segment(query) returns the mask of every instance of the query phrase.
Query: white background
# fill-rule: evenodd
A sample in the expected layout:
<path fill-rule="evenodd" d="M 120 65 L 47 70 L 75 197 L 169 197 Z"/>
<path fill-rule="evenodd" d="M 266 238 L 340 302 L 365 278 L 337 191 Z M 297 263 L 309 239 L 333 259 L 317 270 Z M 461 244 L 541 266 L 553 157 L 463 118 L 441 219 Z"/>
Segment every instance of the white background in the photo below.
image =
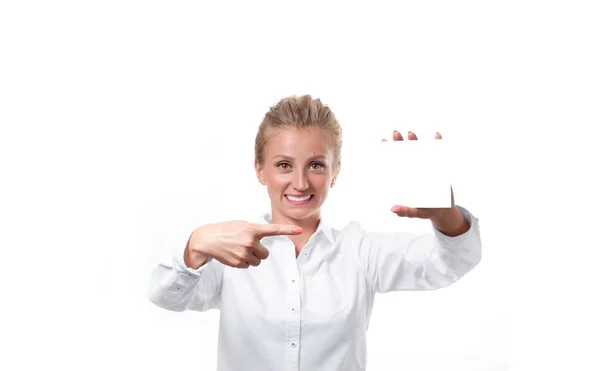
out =
<path fill-rule="evenodd" d="M 461 144 L 465 154 L 455 166 L 461 175 L 454 186 L 457 201 L 479 217 L 485 253 L 481 265 L 449 289 L 428 293 L 392 293 L 377 297 L 369 334 L 369 370 L 599 370 L 598 249 L 598 135 L 600 93 L 599 12 L 593 1 L 447 1 L 334 3 L 330 2 L 222 2 L 214 6 L 197 1 L 118 1 L 4 1 L 0 6 L 0 291 L 0 370 L 58 367 L 65 370 L 215 370 L 218 313 L 170 313 L 152 306 L 145 297 L 148 276 L 160 254 L 179 245 L 197 225 L 269 207 L 265 192 L 255 179 L 252 167 L 253 142 L 257 126 L 270 105 L 286 95 L 310 93 L 331 106 L 344 128 L 346 154 L 397 130 L 414 130 L 422 139 L 440 131 L 445 138 Z M 342 224 L 352 200 L 341 178 L 324 212 Z M 399 220 L 396 227 L 421 230 L 426 224 Z"/>

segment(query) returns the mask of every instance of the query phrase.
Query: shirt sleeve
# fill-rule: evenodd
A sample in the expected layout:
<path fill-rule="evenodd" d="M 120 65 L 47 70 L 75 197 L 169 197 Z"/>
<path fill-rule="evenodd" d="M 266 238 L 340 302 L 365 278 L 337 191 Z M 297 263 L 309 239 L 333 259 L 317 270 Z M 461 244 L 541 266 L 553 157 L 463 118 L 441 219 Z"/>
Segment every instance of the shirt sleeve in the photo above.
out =
<path fill-rule="evenodd" d="M 454 237 L 445 235 L 432 226 L 432 233 L 428 234 L 394 233 L 378 233 L 366 231 L 357 225 L 355 238 L 360 260 L 373 286 L 375 292 L 385 293 L 390 291 L 413 290 L 433 290 L 446 287 L 460 279 L 481 262 L 481 252 L 482 248 L 479 230 L 478 219 L 466 209 L 456 205 L 469 224 L 469 230 L 461 235 Z"/>
<path fill-rule="evenodd" d="M 184 250 L 180 251 L 176 252 L 155 267 L 150 276 L 148 294 L 148 299 L 153 303 L 161 308 L 173 311 L 183 311 L 188 310 L 203 311 L 220 308 L 220 295 L 223 278 L 223 264 L 210 258 L 201 268 L 193 269 L 186 266 L 183 258 Z"/>

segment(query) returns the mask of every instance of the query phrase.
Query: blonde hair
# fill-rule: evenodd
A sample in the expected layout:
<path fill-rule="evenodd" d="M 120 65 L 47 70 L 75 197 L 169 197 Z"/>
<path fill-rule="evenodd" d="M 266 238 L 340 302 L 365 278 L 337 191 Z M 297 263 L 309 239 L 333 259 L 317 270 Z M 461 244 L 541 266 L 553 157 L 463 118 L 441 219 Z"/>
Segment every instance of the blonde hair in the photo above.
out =
<path fill-rule="evenodd" d="M 268 143 L 270 136 L 277 130 L 291 127 L 296 129 L 315 128 L 320 130 L 326 137 L 330 147 L 333 149 L 333 168 L 334 172 L 338 172 L 341 166 L 342 129 L 334 114 L 328 106 L 323 104 L 319 99 L 314 99 L 309 95 L 297 96 L 293 95 L 282 99 L 269 110 L 265 115 L 263 120 L 259 126 L 255 141 L 255 160 L 260 165 L 264 165 L 265 148 Z"/>

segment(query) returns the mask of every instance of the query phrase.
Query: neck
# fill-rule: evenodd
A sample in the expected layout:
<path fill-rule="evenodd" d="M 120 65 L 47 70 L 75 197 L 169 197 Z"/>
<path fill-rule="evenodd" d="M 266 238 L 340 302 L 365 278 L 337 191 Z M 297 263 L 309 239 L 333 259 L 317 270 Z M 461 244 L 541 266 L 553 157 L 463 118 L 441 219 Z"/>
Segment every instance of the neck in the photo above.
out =
<path fill-rule="evenodd" d="M 300 235 L 288 236 L 295 244 L 298 251 L 315 232 L 320 222 L 320 213 L 318 212 L 314 214 L 309 217 L 301 219 L 290 218 L 280 214 L 276 210 L 272 210 L 272 217 L 270 223 L 273 224 L 283 224 L 296 226 L 300 227 L 304 230 Z"/>
<path fill-rule="evenodd" d="M 320 219 L 320 214 L 311 215 L 310 217 L 302 219 L 297 219 L 288 217 L 281 215 L 275 211 L 272 211 L 272 217 L 270 223 L 273 224 L 283 224 L 297 226 L 302 228 L 306 232 L 311 232 L 310 234 L 314 233 L 319 225 Z"/>

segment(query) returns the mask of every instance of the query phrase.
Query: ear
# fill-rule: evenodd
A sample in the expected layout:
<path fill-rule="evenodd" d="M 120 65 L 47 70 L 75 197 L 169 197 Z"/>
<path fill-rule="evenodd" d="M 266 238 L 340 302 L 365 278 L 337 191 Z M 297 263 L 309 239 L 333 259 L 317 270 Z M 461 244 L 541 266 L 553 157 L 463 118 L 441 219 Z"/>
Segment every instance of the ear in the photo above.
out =
<path fill-rule="evenodd" d="M 337 177 L 339 174 L 339 168 L 333 176 L 331 181 L 330 188 L 333 188 L 336 182 Z"/>
<path fill-rule="evenodd" d="M 256 173 L 257 178 L 262 185 L 266 185 L 265 177 L 264 175 L 264 171 L 263 167 L 260 166 L 256 160 L 255 159 L 254 165 Z"/>

